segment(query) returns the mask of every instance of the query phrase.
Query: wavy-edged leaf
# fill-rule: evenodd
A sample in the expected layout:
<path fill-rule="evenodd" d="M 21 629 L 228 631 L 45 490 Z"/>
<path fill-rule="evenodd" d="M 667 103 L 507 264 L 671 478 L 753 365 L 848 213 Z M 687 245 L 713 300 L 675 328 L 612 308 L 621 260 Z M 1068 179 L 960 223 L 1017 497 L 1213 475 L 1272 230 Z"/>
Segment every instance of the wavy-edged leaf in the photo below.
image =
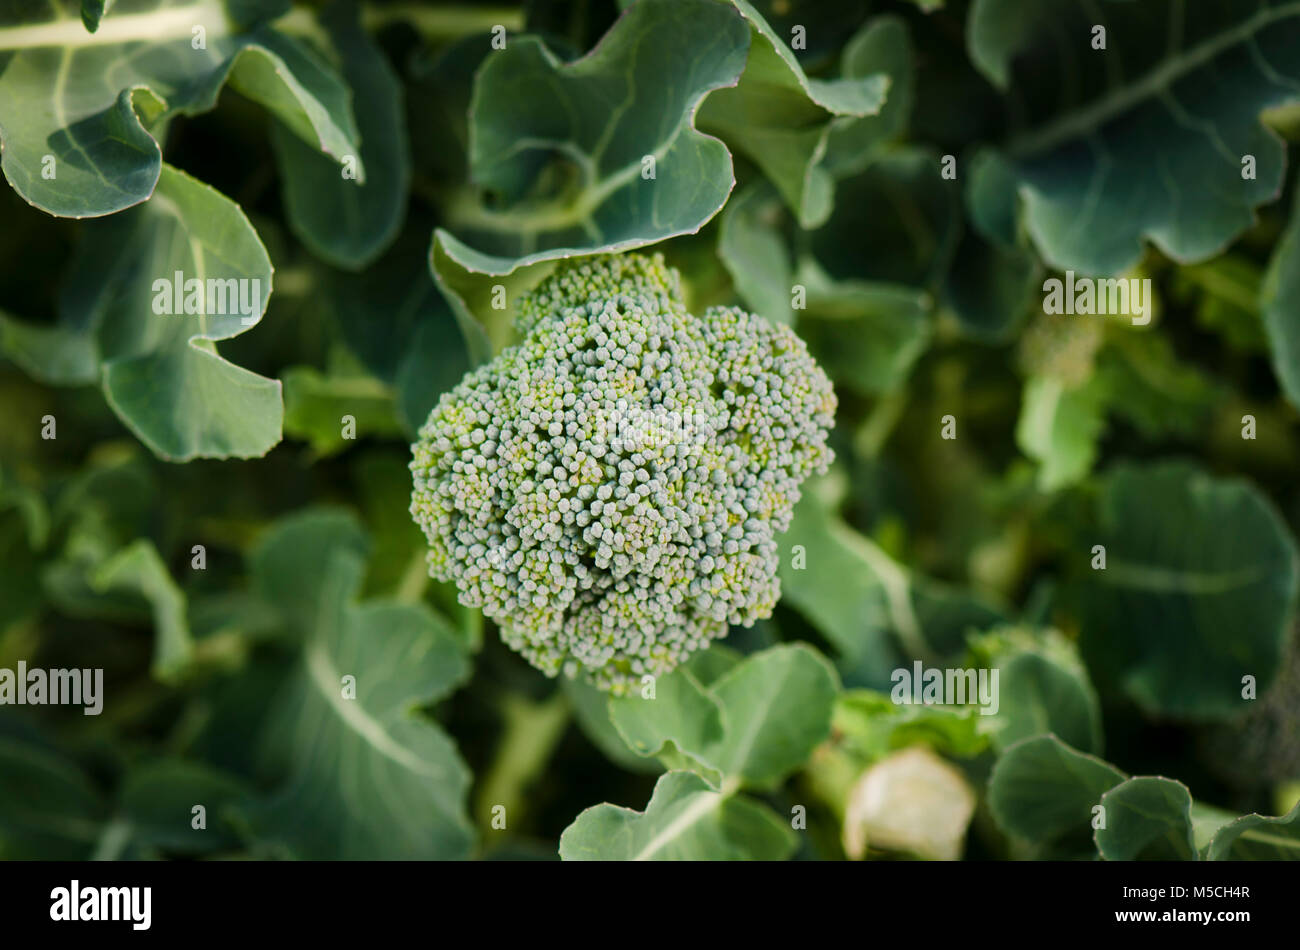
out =
<path fill-rule="evenodd" d="M 877 156 L 882 148 L 897 140 L 908 127 L 914 98 L 914 69 L 912 44 L 905 21 L 895 15 L 882 15 L 873 18 L 845 44 L 841 59 L 841 72 L 844 77 L 886 76 L 888 81 L 887 93 L 883 105 L 877 113 L 848 121 L 835 121 L 831 126 L 822 166 L 836 178 L 861 172 Z"/>
<path fill-rule="evenodd" d="M 213 342 L 234 337 L 260 322 L 271 290 L 272 268 L 266 250 L 242 211 L 224 195 L 165 164 L 152 199 L 139 208 L 87 226 L 82 245 L 64 281 L 57 325 L 40 327 L 3 318 L 4 341 L 17 360 L 38 378 L 56 384 L 101 383 L 110 406 L 128 428 L 158 456 L 175 462 L 199 457 L 250 457 L 262 455 L 281 439 L 280 383 L 236 366 L 220 357 Z M 194 279 L 203 282 L 204 293 L 191 296 L 185 285 Z M 181 312 L 172 312 L 180 291 Z"/>
<path fill-rule="evenodd" d="M 1149 713 L 1185 719 L 1223 719 L 1243 711 L 1242 677 L 1252 676 L 1261 691 L 1271 683 L 1279 667 L 1297 587 L 1296 542 L 1268 499 L 1246 481 L 1217 479 L 1189 463 L 1169 462 L 1150 465 L 1122 464 L 1109 472 L 1103 484 L 1095 529 L 1077 541 L 1081 563 L 1090 564 L 1092 545 L 1105 545 L 1105 570 L 1081 569 L 1082 654 L 1101 690 L 1120 690 Z"/>
<path fill-rule="evenodd" d="M 0 141 L 4 174 L 23 199 L 50 214 L 80 218 L 114 213 L 150 198 L 162 172 L 160 137 L 170 116 L 211 110 L 225 84 L 265 107 L 305 142 L 337 159 L 358 153 L 358 135 L 352 118 L 347 87 L 314 53 L 290 38 L 262 26 L 242 33 L 238 21 L 246 12 L 243 5 L 214 0 L 120 0 L 94 33 L 88 32 L 79 17 L 50 2 L 0 12 L 0 53 L 10 57 L 0 77 Z"/>
<path fill-rule="evenodd" d="M 783 39 L 778 36 L 758 10 L 745 0 L 732 0 L 748 22 L 753 34 L 740 83 L 710 94 L 700 111 L 700 124 L 746 154 L 772 181 L 803 227 L 813 227 L 824 221 L 831 212 L 834 187 L 830 174 L 819 166 L 826 155 L 828 140 L 834 129 L 851 123 L 853 119 L 878 114 L 884 104 L 889 81 L 885 74 L 862 75 L 855 71 L 864 65 L 859 57 L 851 61 L 854 70 L 835 80 L 809 78 Z"/>
<path fill-rule="evenodd" d="M 1300 860 L 1300 802 L 1284 816 L 1271 817 L 1254 814 L 1245 815 L 1223 825 L 1213 837 L 1205 854 L 1206 860 Z"/>
<path fill-rule="evenodd" d="M 669 771 L 660 777 L 644 813 L 604 803 L 583 811 L 561 835 L 559 851 L 563 860 L 778 860 L 790 856 L 796 844 L 794 832 L 765 806 L 725 791 L 715 791 L 702 778 L 690 772 Z"/>
<path fill-rule="evenodd" d="M 631 249 L 697 230 L 721 209 L 734 184 L 730 153 L 722 142 L 693 128 L 694 112 L 707 92 L 738 81 L 749 45 L 749 29 L 736 10 L 710 0 L 642 0 L 627 10 L 590 54 L 570 63 L 561 62 L 537 37 L 519 37 L 487 58 L 477 73 L 471 105 L 470 166 L 473 186 L 493 200 L 490 205 L 466 188 L 447 207 L 447 230 L 436 231 L 430 266 L 445 295 L 464 321 L 499 319 L 465 284 L 490 286 L 532 264 L 579 255 Z M 475 359 L 481 359 L 483 340 L 470 341 Z"/>
<path fill-rule="evenodd" d="M 994 84 L 1010 90 L 1030 128 L 1004 144 L 1005 174 L 978 182 L 1022 203 L 1026 229 L 1049 265 L 1091 274 L 1120 274 L 1136 264 L 1148 239 L 1176 261 L 1197 261 L 1216 253 L 1253 223 L 1255 209 L 1278 194 L 1285 159 L 1281 140 L 1260 122 L 1261 111 L 1296 100 L 1300 85 L 1300 4 L 1293 0 L 1265 0 L 1259 3 L 1202 3 L 1183 14 L 1183 0 L 1093 3 L 1086 0 L 1046 3 L 1035 0 L 976 0 L 967 22 L 969 54 L 977 66 Z M 1093 49 L 1093 25 L 1106 27 L 1106 49 Z M 1245 156 L 1253 157 L 1254 176 L 1243 174 Z"/>
<path fill-rule="evenodd" d="M 733 663 L 723 654 L 705 660 L 706 654 L 656 681 L 655 699 L 644 699 L 637 695 L 609 700 L 610 718 L 628 746 L 642 756 L 656 755 L 671 767 L 695 770 L 715 787 L 728 782 L 736 786 L 771 788 L 808 758 L 814 747 L 828 736 L 839 679 L 832 667 L 816 652 L 802 643 L 770 648 Z M 695 675 L 696 668 L 706 675 L 707 685 Z"/>

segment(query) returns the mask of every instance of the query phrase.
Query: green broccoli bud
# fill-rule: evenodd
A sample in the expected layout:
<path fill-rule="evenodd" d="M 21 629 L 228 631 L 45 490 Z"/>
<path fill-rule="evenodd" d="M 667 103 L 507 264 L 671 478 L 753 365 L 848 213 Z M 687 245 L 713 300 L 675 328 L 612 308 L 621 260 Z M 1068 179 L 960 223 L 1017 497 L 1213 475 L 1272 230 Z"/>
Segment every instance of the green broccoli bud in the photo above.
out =
<path fill-rule="evenodd" d="M 566 262 L 520 302 L 516 324 L 522 341 L 471 372 L 434 407 L 413 448 L 412 515 L 428 537 L 430 576 L 456 582 L 462 604 L 479 608 L 498 624 L 504 641 L 550 677 L 565 672 L 620 695 L 645 674 L 662 675 L 739 624 L 746 626 L 770 615 L 780 593 L 776 536 L 787 528 L 804 478 L 825 470 L 834 456 L 826 443 L 837 405 L 831 383 L 793 331 L 736 308 L 710 308 L 700 319 L 685 311 L 679 275 L 657 256 L 625 255 Z"/>

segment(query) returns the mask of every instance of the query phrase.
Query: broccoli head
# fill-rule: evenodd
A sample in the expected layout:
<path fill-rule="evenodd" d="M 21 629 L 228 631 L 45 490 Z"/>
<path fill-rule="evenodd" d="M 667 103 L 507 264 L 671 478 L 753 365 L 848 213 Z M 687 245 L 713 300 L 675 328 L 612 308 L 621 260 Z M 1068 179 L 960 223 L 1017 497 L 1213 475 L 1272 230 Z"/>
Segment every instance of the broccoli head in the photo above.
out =
<path fill-rule="evenodd" d="M 770 614 L 779 596 L 777 534 L 787 528 L 805 476 L 825 470 L 833 456 L 826 443 L 837 403 L 830 381 L 792 330 L 736 308 L 712 307 L 699 318 L 686 311 L 679 275 L 660 258 L 629 254 L 566 262 L 519 302 L 516 328 L 522 341 L 471 372 L 434 407 L 414 446 L 412 514 L 428 538 L 430 575 L 457 584 L 460 600 L 496 621 L 505 642 L 548 675 L 582 676 L 599 687 L 621 694 L 644 674 L 664 674 L 737 624 L 748 626 Z"/>

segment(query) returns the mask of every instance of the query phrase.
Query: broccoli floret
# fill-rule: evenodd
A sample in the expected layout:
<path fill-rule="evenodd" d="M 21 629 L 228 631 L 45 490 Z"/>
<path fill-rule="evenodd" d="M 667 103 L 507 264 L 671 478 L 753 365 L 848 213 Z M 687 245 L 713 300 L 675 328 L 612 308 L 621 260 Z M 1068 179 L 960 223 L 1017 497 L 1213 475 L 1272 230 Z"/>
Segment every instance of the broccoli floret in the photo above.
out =
<path fill-rule="evenodd" d="M 462 604 L 479 608 L 499 625 L 504 641 L 548 675 L 583 676 L 598 687 L 622 694 L 645 673 L 661 675 L 726 633 L 730 623 L 748 626 L 770 614 L 780 594 L 776 535 L 787 528 L 805 476 L 825 470 L 833 456 L 826 443 L 837 403 L 830 381 L 792 330 L 734 308 L 711 307 L 700 319 L 685 310 L 679 276 L 657 256 L 625 255 L 566 262 L 520 302 L 516 324 L 522 341 L 471 372 L 434 407 L 414 446 L 412 514 L 428 538 L 430 575 L 457 583 Z"/>

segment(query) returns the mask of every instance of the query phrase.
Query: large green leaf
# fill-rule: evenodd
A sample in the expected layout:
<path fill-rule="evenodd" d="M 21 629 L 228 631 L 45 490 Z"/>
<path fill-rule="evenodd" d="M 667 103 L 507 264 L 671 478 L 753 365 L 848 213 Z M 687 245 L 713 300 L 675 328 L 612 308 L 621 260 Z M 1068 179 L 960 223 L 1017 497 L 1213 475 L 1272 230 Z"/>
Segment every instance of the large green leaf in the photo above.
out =
<path fill-rule="evenodd" d="M 1081 647 L 1089 669 L 1103 691 L 1118 689 L 1150 713 L 1187 719 L 1227 718 L 1244 710 L 1243 677 L 1252 676 L 1261 691 L 1273 680 L 1280 662 L 1297 585 L 1296 545 L 1280 516 L 1254 486 L 1239 480 L 1218 480 L 1188 463 L 1170 462 L 1146 466 L 1125 464 L 1113 468 L 1103 484 L 1095 527 L 1075 542 L 1083 580 L 1078 594 L 1082 619 Z M 1105 570 L 1088 570 L 1097 543 L 1106 547 Z"/>
<path fill-rule="evenodd" d="M 608 804 L 597 805 L 582 812 L 560 837 L 560 856 L 566 860 L 778 860 L 789 856 L 795 846 L 795 833 L 765 807 L 743 798 L 735 798 L 729 790 L 716 791 L 695 773 L 674 771 L 663 774 L 644 813 Z"/>
<path fill-rule="evenodd" d="M 700 111 L 700 125 L 716 133 L 754 161 L 774 184 L 803 227 L 812 227 L 824 221 L 832 211 L 833 183 L 830 173 L 818 166 L 826 156 L 829 137 L 835 129 L 851 124 L 854 119 L 878 114 L 884 103 L 889 80 L 884 74 L 865 75 L 869 55 L 858 54 L 846 63 L 846 74 L 837 80 L 809 79 L 784 40 L 778 36 L 759 11 L 745 0 L 732 0 L 750 25 L 753 35 L 743 73 L 737 86 L 710 94 Z"/>
<path fill-rule="evenodd" d="M 1099 853 L 1107 860 L 1191 860 L 1197 858 L 1191 815 L 1192 799 L 1189 791 L 1182 783 L 1165 778 L 1144 776 L 1128 779 L 1102 795 L 1101 804 L 1105 811 L 1105 825 L 1094 832 Z"/>
<path fill-rule="evenodd" d="M 52 214 L 77 218 L 110 214 L 149 199 L 162 172 L 160 137 L 169 118 L 178 114 L 192 115 L 212 108 L 225 84 L 264 106 L 299 138 L 336 159 L 358 154 L 358 135 L 351 114 L 347 88 L 319 58 L 298 42 L 264 27 L 240 33 L 244 5 L 214 0 L 120 0 L 94 33 L 88 32 L 78 16 L 56 2 L 29 4 L 0 13 L 0 55 L 9 56 L 0 78 L 0 138 L 5 176 L 25 200 Z"/>
<path fill-rule="evenodd" d="M 988 785 L 989 807 L 997 823 L 1007 832 L 1040 845 L 1085 841 L 1091 836 L 1095 810 L 1104 793 L 1125 780 L 1126 776 L 1107 762 L 1073 749 L 1051 734 L 1026 739 L 1007 748 L 995 763 Z"/>
<path fill-rule="evenodd" d="M 1083 0 L 976 0 L 967 21 L 969 55 L 988 79 L 1009 92 L 1016 112 L 1029 126 L 1002 146 L 1003 173 L 973 178 L 975 189 L 995 189 L 1022 205 L 1025 223 L 1037 248 L 1052 266 L 1095 274 L 1119 274 L 1138 262 L 1146 239 L 1178 261 L 1197 261 L 1216 253 L 1252 223 L 1254 210 L 1278 194 L 1284 163 L 1283 145 L 1259 120 L 1262 110 L 1296 100 L 1300 85 L 1300 4 L 1290 0 L 1264 0 L 1258 3 L 1201 3 L 1184 12 L 1184 0 L 1097 3 Z M 1093 49 L 1094 26 L 1105 26 L 1105 50 Z M 1254 176 L 1243 175 L 1244 157 L 1254 157 Z M 1005 242 L 1013 236 L 1004 228 L 985 232 Z"/>
<path fill-rule="evenodd" d="M 609 714 L 619 735 L 638 756 L 656 755 L 673 770 L 663 774 L 644 815 L 605 803 L 585 810 L 565 832 L 559 848 L 565 859 L 729 859 L 786 857 L 793 848 L 793 834 L 765 807 L 737 793 L 743 788 L 771 789 L 810 757 L 815 747 L 829 737 L 838 679 L 832 667 L 814 651 L 801 643 L 774 647 L 739 661 L 718 647 L 656 681 L 654 699 L 633 695 L 609 700 Z"/>
<path fill-rule="evenodd" d="M 591 53 L 571 63 L 562 62 L 536 37 L 519 37 L 486 59 L 476 76 L 470 114 L 470 176 L 479 193 L 459 191 L 447 207 L 447 228 L 436 232 L 430 266 L 449 301 L 465 321 L 497 318 L 465 284 L 490 286 L 527 265 L 577 255 L 630 249 L 697 230 L 721 209 L 734 184 L 730 154 L 720 140 L 694 130 L 694 110 L 708 91 L 737 82 L 749 45 L 749 28 L 736 10 L 710 0 L 642 0 L 626 11 Z M 646 159 L 654 159 L 653 178 Z"/>
<path fill-rule="evenodd" d="M 280 383 L 236 366 L 220 357 L 213 342 L 239 335 L 260 321 L 271 291 L 272 267 L 265 248 L 240 208 L 217 191 L 164 164 L 153 198 L 140 208 L 87 226 L 79 253 L 65 278 L 57 326 L 35 326 L 0 317 L 7 352 L 36 378 L 59 385 L 101 382 L 108 402 L 119 417 L 157 456 L 177 462 L 203 457 L 248 457 L 264 455 L 281 437 Z M 174 312 L 175 296 L 192 280 L 203 281 L 208 292 L 194 296 L 195 312 Z M 167 289 L 155 289 L 157 281 L 165 281 Z"/>
<path fill-rule="evenodd" d="M 287 616 L 303 646 L 296 671 L 282 687 L 265 729 L 260 751 L 267 771 L 283 779 L 271 798 L 249 804 L 244 812 L 249 827 L 262 841 L 300 857 L 315 859 L 454 858 L 466 856 L 472 838 L 464 803 L 470 776 L 452 741 L 419 708 L 447 694 L 469 675 L 464 649 L 448 626 L 422 604 L 354 600 L 363 578 L 364 562 L 357 548 L 362 536 L 349 518 L 330 511 L 309 510 L 280 523 L 259 547 L 252 563 L 260 588 L 291 608 Z M 293 606 L 294 596 L 312 597 L 311 605 Z"/>

